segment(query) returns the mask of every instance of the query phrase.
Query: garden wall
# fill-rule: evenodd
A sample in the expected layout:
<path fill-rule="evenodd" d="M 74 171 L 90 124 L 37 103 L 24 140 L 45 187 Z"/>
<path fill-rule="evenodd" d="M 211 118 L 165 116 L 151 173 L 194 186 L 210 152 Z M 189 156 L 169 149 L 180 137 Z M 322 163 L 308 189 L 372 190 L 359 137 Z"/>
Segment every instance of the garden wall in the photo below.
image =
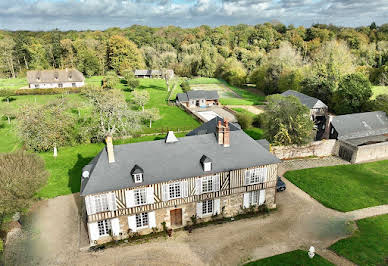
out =
<path fill-rule="evenodd" d="M 287 159 L 300 158 L 314 156 L 321 157 L 334 155 L 338 155 L 338 151 L 339 147 L 335 139 L 330 139 L 328 140 L 315 141 L 305 145 L 299 146 L 295 145 L 289 146 L 272 146 L 271 152 L 276 155 L 280 159 Z"/>
<path fill-rule="evenodd" d="M 351 163 L 357 163 L 369 161 L 376 160 L 388 159 L 388 142 L 382 142 L 384 143 L 371 144 L 363 146 L 358 146 L 355 150 L 352 156 Z"/>

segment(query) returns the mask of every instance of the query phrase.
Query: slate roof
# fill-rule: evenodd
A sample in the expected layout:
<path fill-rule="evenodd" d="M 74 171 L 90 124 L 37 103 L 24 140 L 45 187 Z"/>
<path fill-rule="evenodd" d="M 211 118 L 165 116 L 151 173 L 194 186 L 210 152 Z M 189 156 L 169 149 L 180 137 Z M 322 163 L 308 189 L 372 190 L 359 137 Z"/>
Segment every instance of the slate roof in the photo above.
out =
<path fill-rule="evenodd" d="M 212 161 L 212 170 L 206 173 L 208 175 L 219 172 L 270 164 L 279 163 L 279 159 L 265 149 L 241 130 L 230 132 L 230 147 L 226 147 L 218 144 L 214 134 L 197 135 L 180 138 L 178 142 L 171 144 L 167 144 L 164 140 L 118 145 L 114 145 L 115 163 L 108 163 L 107 153 L 105 147 L 99 154 L 89 178 L 82 179 L 81 192 L 82 196 L 97 193 L 115 190 L 164 182 L 167 181 L 204 175 L 205 173 L 202 166 L 200 160 L 205 153 Z M 131 175 L 131 171 L 136 164 L 144 170 L 143 178 L 143 182 L 136 184 Z"/>
<path fill-rule="evenodd" d="M 183 102 L 187 102 L 190 100 L 206 99 L 209 100 L 215 100 L 219 99 L 219 96 L 217 91 L 215 90 L 192 90 L 185 93 L 178 93 L 177 96 L 178 101 Z"/>
<path fill-rule="evenodd" d="M 356 113 L 354 114 L 342 115 L 334 117 L 331 122 L 332 125 L 338 133 L 338 139 L 349 139 L 380 135 L 388 133 L 388 118 L 385 112 L 379 111 L 374 112 Z"/>
<path fill-rule="evenodd" d="M 328 106 L 318 99 L 299 92 L 291 90 L 288 90 L 284 92 L 280 95 L 286 96 L 290 96 L 291 95 L 296 97 L 300 100 L 302 104 L 306 106 L 310 109 L 319 108 L 328 108 Z"/>
<path fill-rule="evenodd" d="M 83 82 L 85 79 L 82 73 L 79 71 L 75 69 L 65 69 L 61 70 L 59 69 L 56 69 L 52 70 L 37 70 L 27 71 L 27 80 L 29 84 L 46 83 L 54 83 L 75 82 Z"/>
<path fill-rule="evenodd" d="M 222 125 L 224 123 L 224 119 L 220 117 L 216 116 L 216 117 L 203 124 L 197 128 L 193 130 L 187 134 L 185 135 L 187 136 L 202 135 L 206 134 L 213 133 L 213 134 L 217 132 L 217 127 L 218 121 L 221 121 Z M 240 130 L 242 129 L 234 124 L 235 123 L 228 122 L 229 124 L 230 131 L 235 131 Z"/>
<path fill-rule="evenodd" d="M 269 151 L 270 151 L 270 143 L 265 139 L 259 139 L 261 140 L 256 140 L 257 144 L 258 143 L 264 148 Z"/>

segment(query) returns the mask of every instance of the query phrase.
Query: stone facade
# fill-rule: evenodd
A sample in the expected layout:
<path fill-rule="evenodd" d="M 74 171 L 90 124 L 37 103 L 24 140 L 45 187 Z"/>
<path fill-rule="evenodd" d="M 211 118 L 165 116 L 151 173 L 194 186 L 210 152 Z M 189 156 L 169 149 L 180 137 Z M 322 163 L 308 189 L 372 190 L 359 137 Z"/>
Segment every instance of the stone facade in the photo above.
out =
<path fill-rule="evenodd" d="M 165 222 L 168 229 L 169 228 L 176 229 L 191 224 L 191 217 L 196 216 L 196 202 L 189 203 L 155 210 L 156 226 L 159 231 L 163 230 L 162 222 Z M 237 215 L 243 211 L 243 193 L 239 193 L 220 198 L 220 206 L 221 214 L 225 217 L 232 217 Z M 119 216 L 120 231 L 120 235 L 113 238 L 117 240 L 128 238 L 128 216 Z M 265 189 L 266 195 L 265 204 L 271 209 L 276 208 L 275 199 L 275 195 L 276 191 L 275 187 Z M 175 209 L 182 209 L 182 226 L 172 226 L 171 223 L 170 211 Z M 102 244 L 113 240 L 111 236 L 104 236 L 97 240 L 96 244 Z M 141 235 L 150 234 L 153 230 L 150 228 L 140 229 L 137 233 Z M 213 216 L 209 215 L 202 218 L 198 218 L 198 223 L 205 222 L 211 220 Z"/>

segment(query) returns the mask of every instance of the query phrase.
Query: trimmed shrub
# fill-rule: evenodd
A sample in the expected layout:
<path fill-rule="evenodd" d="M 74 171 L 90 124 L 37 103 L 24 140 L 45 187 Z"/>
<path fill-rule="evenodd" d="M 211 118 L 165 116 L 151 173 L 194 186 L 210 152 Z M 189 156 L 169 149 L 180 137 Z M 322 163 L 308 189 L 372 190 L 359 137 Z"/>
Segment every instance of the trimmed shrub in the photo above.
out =
<path fill-rule="evenodd" d="M 236 117 L 238 122 L 242 128 L 243 129 L 247 129 L 251 127 L 252 125 L 253 117 L 245 113 L 237 113 Z"/>

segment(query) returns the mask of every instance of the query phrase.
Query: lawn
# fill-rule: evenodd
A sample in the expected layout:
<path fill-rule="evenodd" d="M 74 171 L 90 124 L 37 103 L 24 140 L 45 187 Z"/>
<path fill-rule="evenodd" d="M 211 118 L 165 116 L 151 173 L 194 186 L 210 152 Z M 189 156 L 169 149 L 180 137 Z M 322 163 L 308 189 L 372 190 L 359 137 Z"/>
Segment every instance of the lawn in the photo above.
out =
<path fill-rule="evenodd" d="M 351 237 L 338 241 L 329 248 L 340 255 L 345 257 L 350 260 L 359 265 L 387 265 L 388 251 L 388 215 L 382 215 L 376 217 L 368 218 L 357 221 L 358 229 Z"/>
<path fill-rule="evenodd" d="M 372 99 L 375 99 L 378 95 L 383 94 L 388 94 L 388 86 L 373 86 L 372 89 L 373 94 Z"/>
<path fill-rule="evenodd" d="M 26 78 L 8 78 L 4 79 L 0 79 L 0 89 L 4 88 L 11 89 L 19 89 L 19 88 L 28 86 L 28 84 Z"/>
<path fill-rule="evenodd" d="M 298 250 L 293 251 L 274 256 L 255 261 L 245 264 L 245 266 L 268 266 L 283 265 L 298 266 L 296 265 L 305 266 L 311 265 L 318 266 L 324 266 L 335 265 L 323 258 L 317 254 L 311 259 L 310 259 L 306 251 Z"/>
<path fill-rule="evenodd" d="M 63 147 L 58 150 L 58 156 L 54 159 L 52 152 L 40 153 L 41 157 L 45 160 L 47 170 L 49 171 L 50 175 L 46 185 L 37 193 L 37 197 L 44 198 L 49 198 L 79 192 L 80 190 L 81 169 L 92 160 L 101 150 L 104 146 L 103 142 L 94 144 L 84 144 L 71 147 Z M 157 140 L 165 137 L 165 135 L 160 135 L 156 136 L 145 136 L 137 138 L 131 138 L 114 141 L 114 144 L 121 144 Z M 185 135 L 183 132 L 175 135 L 180 138 Z"/>
<path fill-rule="evenodd" d="M 290 181 L 319 201 L 324 205 L 330 208 L 345 212 L 363 208 L 386 204 L 388 204 L 388 160 L 369 163 L 349 165 L 344 165 L 306 169 L 287 172 L 284 176 Z"/>

